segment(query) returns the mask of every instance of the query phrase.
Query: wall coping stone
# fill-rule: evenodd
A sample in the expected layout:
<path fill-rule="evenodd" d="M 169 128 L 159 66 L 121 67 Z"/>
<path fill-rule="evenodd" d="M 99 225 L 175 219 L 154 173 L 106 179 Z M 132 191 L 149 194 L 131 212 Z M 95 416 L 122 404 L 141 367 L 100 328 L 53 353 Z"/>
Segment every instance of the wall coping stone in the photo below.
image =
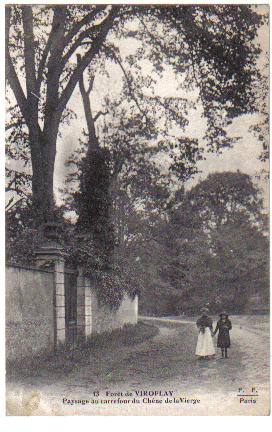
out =
<path fill-rule="evenodd" d="M 54 269 L 49 269 L 39 268 L 34 266 L 20 265 L 21 264 L 6 263 L 6 267 L 11 267 L 21 269 L 34 271 L 41 272 L 50 273 L 54 273 Z"/>
<path fill-rule="evenodd" d="M 39 267 L 23 265 L 20 264 L 6 263 L 6 267 L 12 267 L 20 269 L 42 272 L 49 273 L 55 273 L 57 272 L 53 269 L 47 269 Z M 64 272 L 58 272 L 56 273 L 73 274 L 78 275 L 78 271 L 76 270 L 69 269 L 65 269 Z"/>

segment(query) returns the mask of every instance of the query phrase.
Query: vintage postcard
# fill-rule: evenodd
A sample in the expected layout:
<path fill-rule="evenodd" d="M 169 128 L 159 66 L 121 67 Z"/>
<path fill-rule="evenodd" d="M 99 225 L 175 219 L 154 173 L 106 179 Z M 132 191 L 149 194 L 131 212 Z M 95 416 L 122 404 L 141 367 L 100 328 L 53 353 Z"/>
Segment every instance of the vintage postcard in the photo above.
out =
<path fill-rule="evenodd" d="M 5 4 L 6 130 L 6 416 L 269 416 L 270 410 L 269 278 L 269 5 L 216 3 L 170 4 L 47 3 Z"/>

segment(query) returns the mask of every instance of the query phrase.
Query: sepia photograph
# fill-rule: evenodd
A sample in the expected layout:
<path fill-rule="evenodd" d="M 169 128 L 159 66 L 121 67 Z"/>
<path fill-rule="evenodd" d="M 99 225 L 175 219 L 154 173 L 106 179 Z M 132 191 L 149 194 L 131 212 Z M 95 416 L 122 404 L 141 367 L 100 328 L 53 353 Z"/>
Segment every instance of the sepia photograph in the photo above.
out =
<path fill-rule="evenodd" d="M 5 416 L 270 416 L 269 179 L 269 4 L 187 3 L 166 4 L 36 3 L 5 5 L 5 284 Z"/>

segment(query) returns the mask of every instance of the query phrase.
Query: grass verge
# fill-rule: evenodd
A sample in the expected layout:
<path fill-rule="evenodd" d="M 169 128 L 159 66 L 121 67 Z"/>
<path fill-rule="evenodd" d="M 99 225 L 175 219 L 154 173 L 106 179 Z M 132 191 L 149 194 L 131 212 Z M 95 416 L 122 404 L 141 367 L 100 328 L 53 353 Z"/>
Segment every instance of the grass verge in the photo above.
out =
<path fill-rule="evenodd" d="M 49 371 L 52 373 L 57 372 L 65 373 L 70 371 L 76 366 L 87 361 L 91 356 L 101 352 L 110 352 L 122 347 L 139 344 L 156 336 L 159 332 L 158 328 L 151 324 L 140 322 L 135 325 L 126 324 L 122 329 L 117 329 L 110 332 L 105 332 L 101 334 L 94 334 L 83 344 L 78 345 L 72 350 L 68 347 L 64 347 L 51 355 L 34 358 L 25 358 L 19 362 L 7 362 L 6 369 L 7 380 L 19 378 L 25 376 L 41 375 L 45 372 Z"/>

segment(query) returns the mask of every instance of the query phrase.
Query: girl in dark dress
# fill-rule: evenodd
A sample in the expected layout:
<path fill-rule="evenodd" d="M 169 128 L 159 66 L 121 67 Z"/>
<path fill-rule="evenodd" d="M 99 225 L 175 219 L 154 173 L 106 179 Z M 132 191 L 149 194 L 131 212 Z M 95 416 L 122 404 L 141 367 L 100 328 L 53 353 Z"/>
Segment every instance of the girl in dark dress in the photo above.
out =
<path fill-rule="evenodd" d="M 221 348 L 221 357 L 224 358 L 228 358 L 227 349 L 231 347 L 230 341 L 230 337 L 229 332 L 232 328 L 232 326 L 231 322 L 228 318 L 228 314 L 224 312 L 223 312 L 218 316 L 220 316 L 220 320 L 218 321 L 214 332 L 213 333 L 213 337 L 219 330 L 217 342 L 217 347 Z"/>

